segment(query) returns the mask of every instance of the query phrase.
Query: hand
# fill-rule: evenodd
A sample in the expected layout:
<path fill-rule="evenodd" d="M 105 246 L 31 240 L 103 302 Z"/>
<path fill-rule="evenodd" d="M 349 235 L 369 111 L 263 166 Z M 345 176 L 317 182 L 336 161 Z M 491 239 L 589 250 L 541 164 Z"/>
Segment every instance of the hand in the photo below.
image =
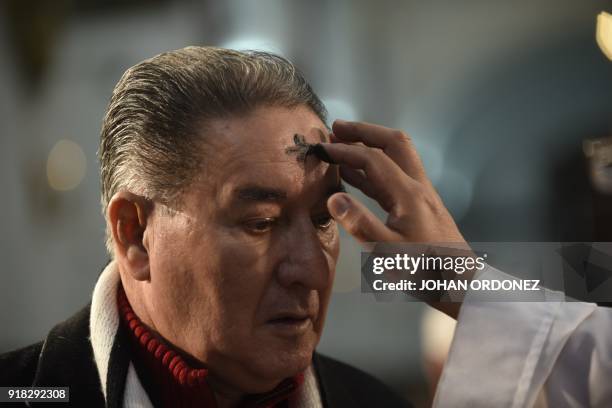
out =
<path fill-rule="evenodd" d="M 327 205 L 331 215 L 344 229 L 361 242 L 461 243 L 463 248 L 469 248 L 451 216 L 428 178 L 421 161 L 408 135 L 401 131 L 361 122 L 347 122 L 338 120 L 333 123 L 332 143 L 322 144 L 330 159 L 340 166 L 340 175 L 349 184 L 357 188 L 378 202 L 388 214 L 385 224 L 360 202 L 346 193 L 336 193 L 328 199 Z M 450 303 L 424 299 L 432 306 L 452 317 L 457 318 L 461 303 Z M 468 273 L 462 278 L 468 278 Z"/>
<path fill-rule="evenodd" d="M 336 193 L 328 199 L 327 206 L 333 218 L 358 240 L 362 242 L 465 243 L 465 241 L 448 211 L 426 175 L 423 165 L 408 135 L 401 131 L 362 122 L 347 122 L 338 120 L 333 123 L 332 143 L 322 144 L 331 159 L 340 166 L 340 175 L 349 184 L 357 188 L 378 202 L 388 214 L 385 224 L 360 202 L 346 193 Z"/>

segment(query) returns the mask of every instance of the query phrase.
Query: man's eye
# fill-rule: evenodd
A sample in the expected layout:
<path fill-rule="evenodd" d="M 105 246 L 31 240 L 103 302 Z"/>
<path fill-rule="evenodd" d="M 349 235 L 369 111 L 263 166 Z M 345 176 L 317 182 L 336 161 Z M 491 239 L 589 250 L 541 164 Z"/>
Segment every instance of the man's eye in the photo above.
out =
<path fill-rule="evenodd" d="M 244 225 L 247 230 L 252 233 L 259 233 L 257 234 L 268 232 L 272 228 L 276 221 L 274 218 L 262 218 L 258 219 L 254 219 L 246 221 Z"/>
<path fill-rule="evenodd" d="M 313 221 L 314 225 L 318 228 L 324 230 L 328 229 L 332 224 L 334 221 L 331 215 L 327 214 L 325 215 L 319 216 L 314 218 Z"/>

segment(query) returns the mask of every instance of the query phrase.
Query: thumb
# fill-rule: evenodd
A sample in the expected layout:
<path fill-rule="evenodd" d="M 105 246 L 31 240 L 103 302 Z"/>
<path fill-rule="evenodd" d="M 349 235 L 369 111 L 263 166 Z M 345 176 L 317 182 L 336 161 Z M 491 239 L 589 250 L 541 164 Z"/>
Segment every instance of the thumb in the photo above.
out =
<path fill-rule="evenodd" d="M 364 242 L 381 242 L 393 240 L 394 233 L 368 209 L 360 202 L 356 200 L 348 194 L 344 193 L 335 193 L 327 201 L 328 210 L 332 216 L 345 230 L 359 241 Z"/>

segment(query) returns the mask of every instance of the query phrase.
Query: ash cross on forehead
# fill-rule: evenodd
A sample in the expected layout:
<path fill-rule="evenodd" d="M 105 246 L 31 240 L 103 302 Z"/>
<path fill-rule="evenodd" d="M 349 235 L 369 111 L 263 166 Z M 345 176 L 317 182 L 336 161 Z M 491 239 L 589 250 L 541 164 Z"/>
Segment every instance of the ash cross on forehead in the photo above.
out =
<path fill-rule="evenodd" d="M 296 158 L 298 162 L 304 164 L 308 156 L 312 155 L 325 162 L 334 164 L 333 162 L 323 147 L 320 143 L 307 143 L 304 136 L 296 133 L 293 138 L 294 146 L 287 147 L 284 151 L 288 154 L 296 154 Z M 321 132 L 321 139 L 324 140 L 323 134 Z"/>

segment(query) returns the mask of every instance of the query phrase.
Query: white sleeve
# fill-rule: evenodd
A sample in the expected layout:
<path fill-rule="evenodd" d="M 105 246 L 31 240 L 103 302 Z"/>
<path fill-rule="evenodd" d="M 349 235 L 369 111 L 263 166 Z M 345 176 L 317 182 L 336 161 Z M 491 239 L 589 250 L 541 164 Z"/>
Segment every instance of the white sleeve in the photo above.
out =
<path fill-rule="evenodd" d="M 462 305 L 451 349 L 439 384 L 434 402 L 434 407 L 532 407 L 537 402 L 552 407 L 604 406 L 593 403 L 606 400 L 609 407 L 612 385 L 612 309 L 598 308 L 594 304 L 574 302 L 493 302 L 469 301 L 469 295 Z"/>
<path fill-rule="evenodd" d="M 550 407 L 612 407 L 612 309 L 598 306 L 569 336 L 551 369 L 544 387 L 543 393 Z M 582 307 L 586 304 L 566 303 L 563 309 L 576 309 Z"/>

